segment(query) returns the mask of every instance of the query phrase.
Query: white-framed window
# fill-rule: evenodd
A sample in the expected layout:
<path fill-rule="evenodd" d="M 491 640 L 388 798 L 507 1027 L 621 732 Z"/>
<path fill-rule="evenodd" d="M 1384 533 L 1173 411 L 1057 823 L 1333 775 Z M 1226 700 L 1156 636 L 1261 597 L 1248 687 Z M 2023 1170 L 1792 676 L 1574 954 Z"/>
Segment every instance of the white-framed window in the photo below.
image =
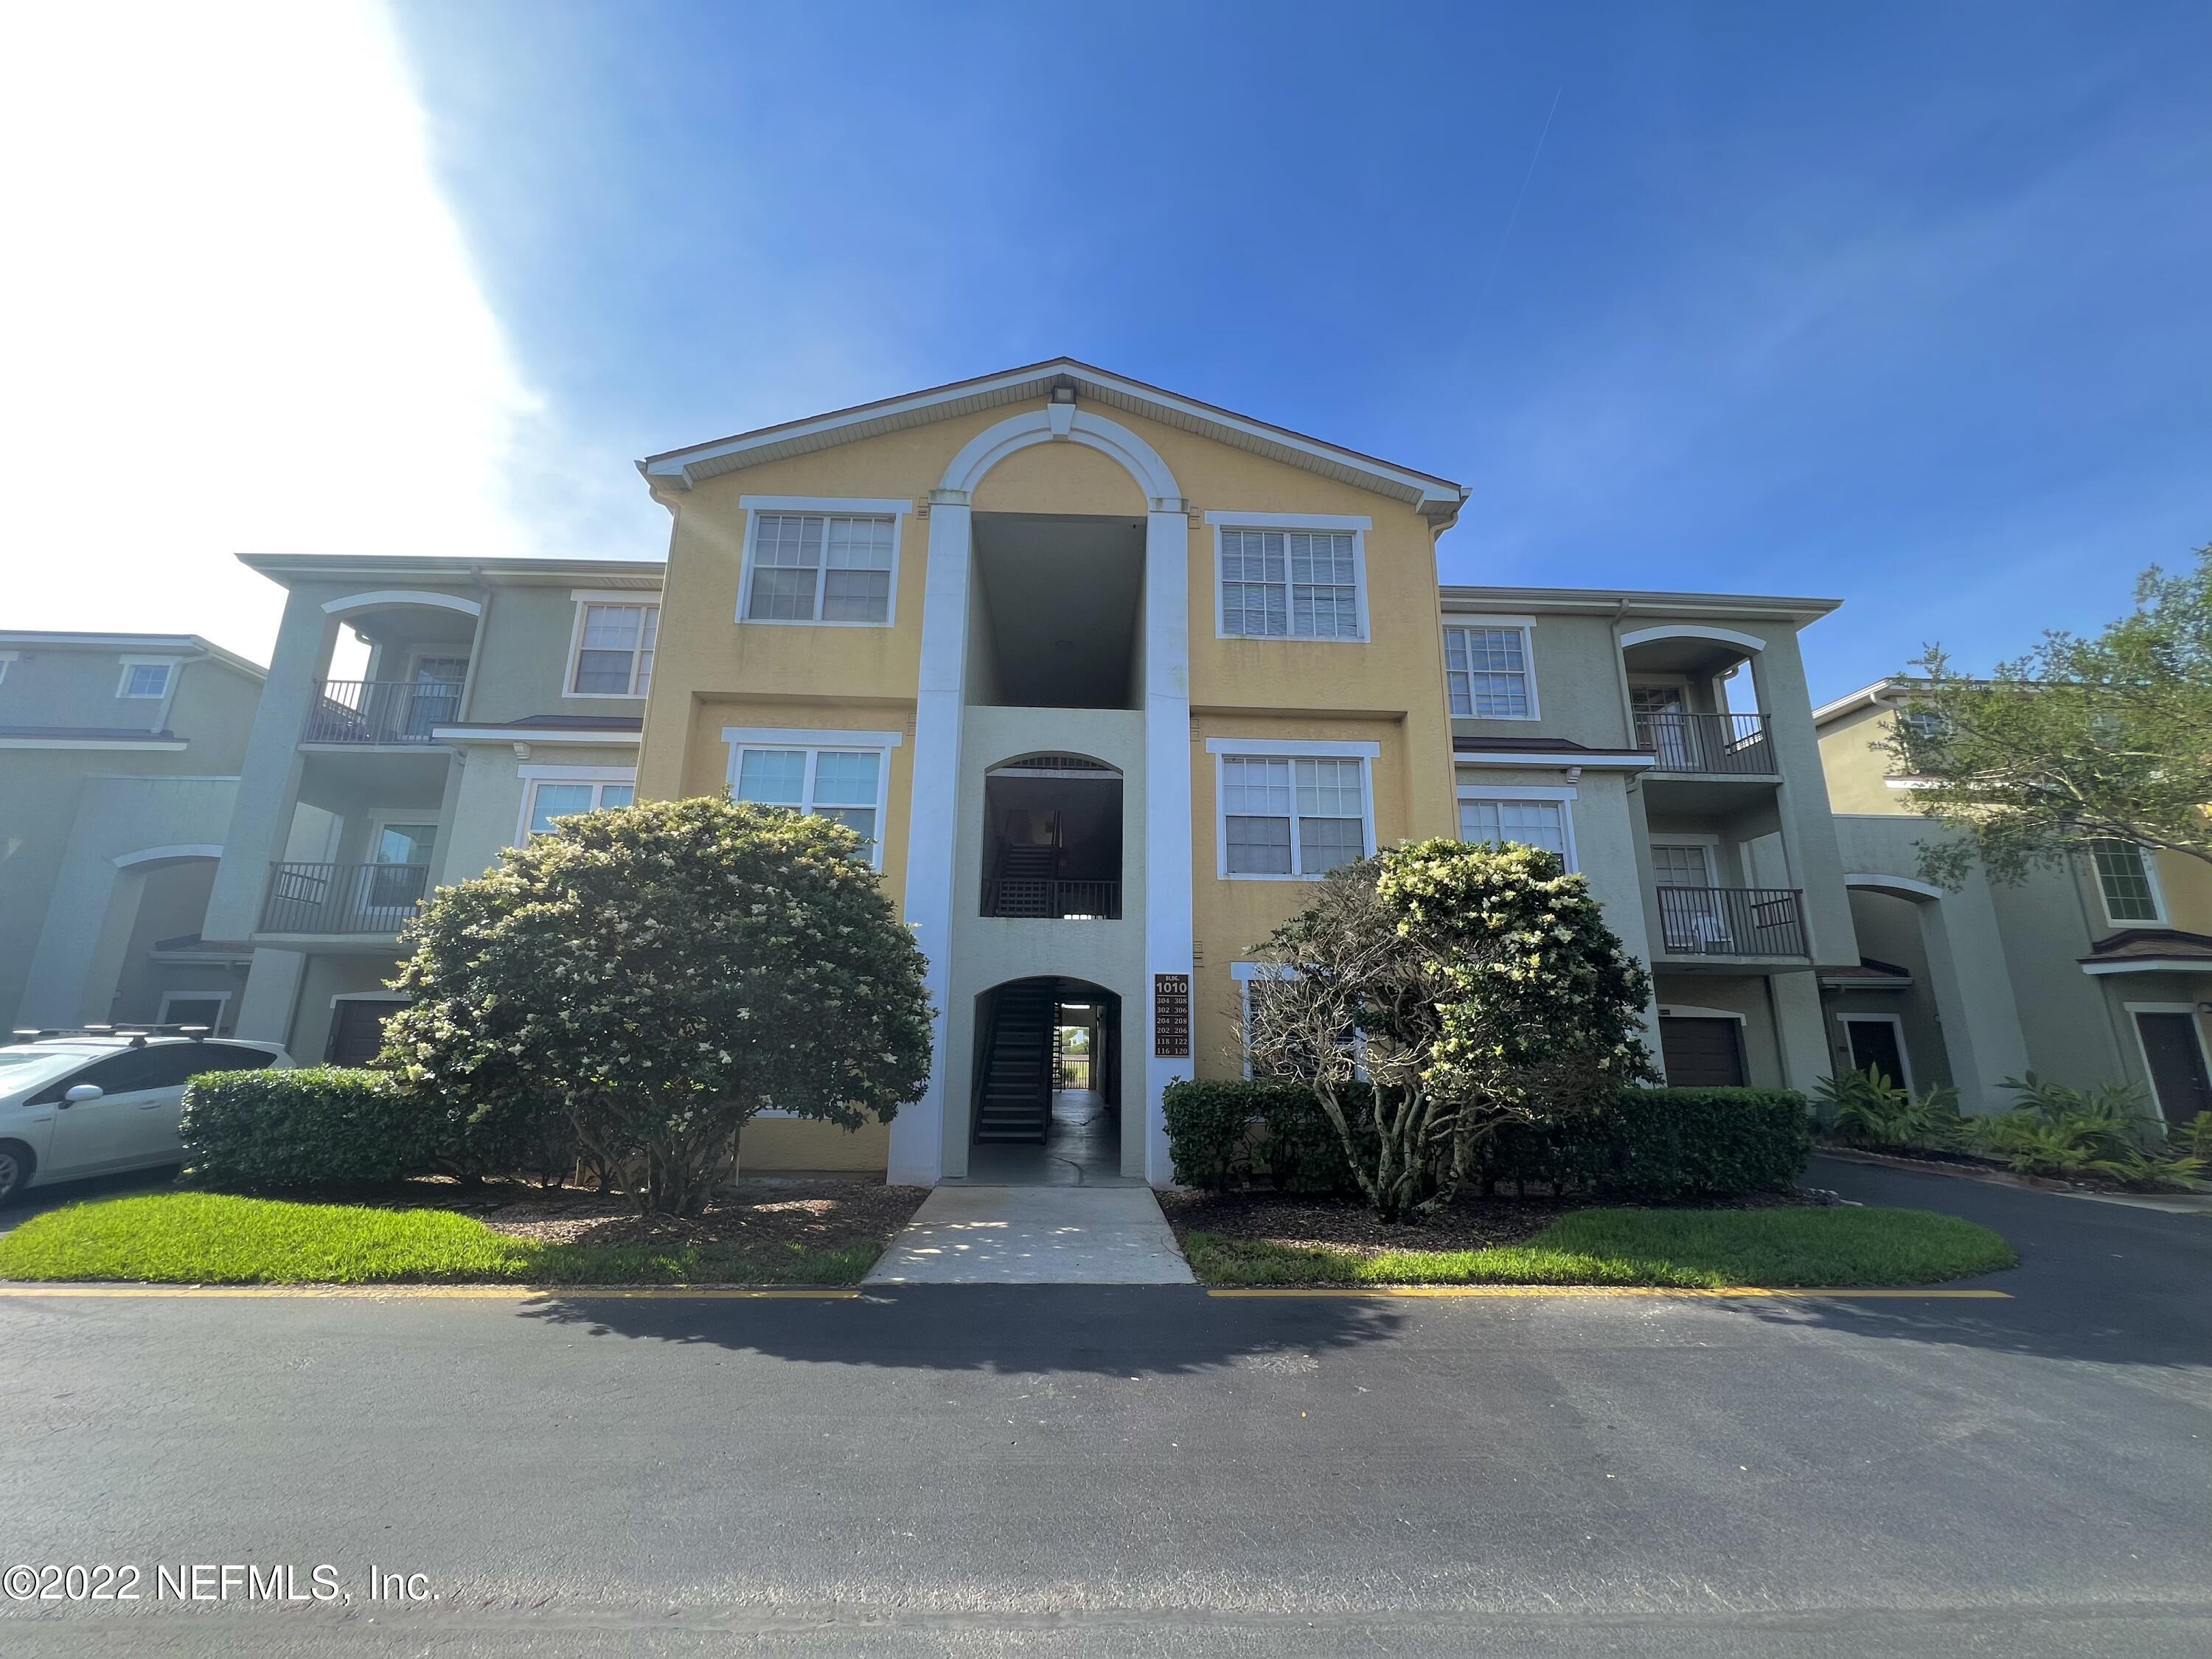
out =
<path fill-rule="evenodd" d="M 165 1025 L 204 1025 L 211 1036 L 225 1033 L 225 1013 L 232 992 L 223 991 L 173 991 L 163 993 L 155 1024 Z"/>
<path fill-rule="evenodd" d="M 159 700 L 167 696 L 174 664 L 167 660 L 125 659 L 117 695 L 120 699 Z"/>
<path fill-rule="evenodd" d="M 1367 638 L 1364 540 L 1372 521 L 1364 516 L 1211 512 L 1206 515 L 1215 538 L 1218 637 L 1363 641 Z"/>
<path fill-rule="evenodd" d="M 2116 841 L 2098 842 L 2092 854 L 2092 861 L 2107 918 L 2112 924 L 2165 924 L 2166 915 L 2154 864 L 2139 847 Z"/>
<path fill-rule="evenodd" d="M 1449 625 L 1444 630 L 1446 677 L 1451 715 L 1464 718 L 1509 720 L 1538 719 L 1538 700 L 1533 665 L 1533 623 L 1526 619 L 1493 618 L 1477 623 Z"/>
<path fill-rule="evenodd" d="M 660 613 L 659 603 L 629 597 L 580 593 L 572 595 L 579 605 L 564 696 L 641 698 L 649 692 Z"/>
<path fill-rule="evenodd" d="M 730 727 L 723 734 L 731 745 L 729 780 L 733 799 L 828 817 L 852 830 L 865 841 L 869 863 L 880 869 L 890 750 L 902 740 L 898 733 L 747 730 Z"/>
<path fill-rule="evenodd" d="M 1378 746 L 1371 744 L 1299 744 L 1246 739 L 1213 739 L 1207 745 L 1216 757 L 1219 872 L 1224 878 L 1247 879 L 1312 879 L 1371 854 L 1375 843 L 1370 772 Z"/>
<path fill-rule="evenodd" d="M 631 805 L 635 799 L 634 769 L 604 769 L 546 767 L 525 769 L 525 799 L 517 844 L 552 828 L 558 818 Z"/>
<path fill-rule="evenodd" d="M 1568 799 L 1531 799 L 1505 794 L 1471 796 L 1463 793 L 1458 805 L 1460 839 L 1465 842 L 1500 845 L 1516 843 L 1534 846 L 1557 854 L 1570 872 L 1575 866 Z"/>
<path fill-rule="evenodd" d="M 744 497 L 740 500 L 749 514 L 744 579 L 738 612 L 740 622 L 848 626 L 889 626 L 893 623 L 904 501 L 817 501 L 801 498 Z"/>

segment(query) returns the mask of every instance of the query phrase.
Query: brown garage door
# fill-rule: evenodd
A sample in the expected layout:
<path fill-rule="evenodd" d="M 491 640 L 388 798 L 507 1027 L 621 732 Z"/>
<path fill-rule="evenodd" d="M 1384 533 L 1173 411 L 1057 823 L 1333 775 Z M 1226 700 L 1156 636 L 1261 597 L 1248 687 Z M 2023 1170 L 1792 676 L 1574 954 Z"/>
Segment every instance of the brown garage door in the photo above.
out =
<path fill-rule="evenodd" d="M 1662 1016 L 1659 1021 L 1663 1060 L 1668 1085 L 1679 1087 L 1741 1086 L 1746 1082 L 1739 1022 L 1732 1019 L 1694 1017 L 1671 1018 Z"/>
<path fill-rule="evenodd" d="M 350 999 L 337 1002 L 326 1055 L 329 1064 L 348 1066 L 364 1066 L 376 1055 L 381 1047 L 383 1022 L 404 1004 L 398 1000 Z"/>

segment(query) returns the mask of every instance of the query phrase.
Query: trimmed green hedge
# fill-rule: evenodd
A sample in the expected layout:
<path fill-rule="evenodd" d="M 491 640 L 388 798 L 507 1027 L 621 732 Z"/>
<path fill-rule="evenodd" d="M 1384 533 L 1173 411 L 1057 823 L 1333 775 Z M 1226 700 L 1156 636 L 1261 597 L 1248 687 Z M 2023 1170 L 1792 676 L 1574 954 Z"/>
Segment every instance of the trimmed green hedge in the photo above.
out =
<path fill-rule="evenodd" d="M 1667 1199 L 1750 1192 L 1787 1187 L 1803 1171 L 1811 1152 L 1810 1119 L 1803 1097 L 1792 1091 L 1717 1089 L 1634 1089 L 1592 1112 L 1534 1123 L 1507 1124 L 1484 1147 L 1474 1182 L 1485 1192 L 1505 1185 Z M 1177 1182 L 1212 1189 L 1257 1182 L 1288 1191 L 1354 1192 L 1356 1186 L 1334 1127 L 1304 1085 L 1287 1080 L 1176 1081 L 1165 1091 L 1164 1111 Z M 1348 1103 L 1357 1133 L 1359 1103 L 1356 1095 Z"/>
<path fill-rule="evenodd" d="M 212 1073 L 193 1080 L 187 1089 L 180 1127 L 186 1165 L 197 1179 L 218 1188 L 278 1189 L 387 1182 L 435 1170 L 468 1176 L 500 1170 L 548 1176 L 563 1171 L 574 1158 L 564 1114 L 499 1114 L 467 1121 L 434 1094 L 408 1090 L 386 1073 L 370 1069 L 325 1067 Z"/>

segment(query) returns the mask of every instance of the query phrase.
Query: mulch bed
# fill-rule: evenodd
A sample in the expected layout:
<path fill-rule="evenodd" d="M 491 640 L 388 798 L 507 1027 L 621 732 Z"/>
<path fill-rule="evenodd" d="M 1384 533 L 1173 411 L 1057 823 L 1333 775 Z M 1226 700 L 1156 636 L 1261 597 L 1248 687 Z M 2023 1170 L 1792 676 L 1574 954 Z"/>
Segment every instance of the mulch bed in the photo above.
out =
<path fill-rule="evenodd" d="M 1234 1239 L 1266 1242 L 1289 1246 L 1328 1246 L 1371 1255 L 1395 1249 L 1468 1250 L 1525 1243 L 1564 1215 L 1585 1207 L 1622 1207 L 1620 1200 L 1579 1195 L 1516 1197 L 1464 1195 L 1419 1224 L 1384 1224 L 1361 1200 L 1321 1194 L 1261 1192 L 1160 1192 L 1158 1200 L 1179 1238 L 1189 1231 L 1204 1231 Z M 1841 1201 L 1832 1192 L 1801 1188 L 1789 1191 L 1700 1202 L 1698 1208 L 1759 1208 L 1829 1205 Z"/>
<path fill-rule="evenodd" d="M 474 1216 L 495 1231 L 544 1243 L 611 1246 L 793 1245 L 824 1249 L 887 1237 L 905 1225 L 929 1194 L 926 1188 L 885 1185 L 879 1180 L 826 1176 L 749 1178 L 721 1191 L 698 1218 L 640 1217 L 629 1199 L 575 1188 L 541 1188 L 533 1183 L 489 1182 L 473 1190 L 448 1181 L 410 1181 L 408 1203 L 447 1208 Z"/>

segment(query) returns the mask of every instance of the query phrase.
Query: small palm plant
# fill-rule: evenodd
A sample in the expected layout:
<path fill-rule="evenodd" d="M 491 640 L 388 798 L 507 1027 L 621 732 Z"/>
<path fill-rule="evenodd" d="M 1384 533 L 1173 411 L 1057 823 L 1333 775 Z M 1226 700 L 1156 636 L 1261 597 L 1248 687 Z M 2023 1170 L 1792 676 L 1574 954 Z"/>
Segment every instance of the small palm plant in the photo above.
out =
<path fill-rule="evenodd" d="M 1959 1112 L 1957 1091 L 1946 1085 L 1935 1085 L 1916 1095 L 1897 1084 L 1877 1066 L 1870 1066 L 1818 1081 L 1814 1092 L 1832 1139 L 1844 1144 L 1876 1151 L 1958 1150 L 1968 1139 L 1967 1125 Z"/>
<path fill-rule="evenodd" d="M 2158 1121 L 2148 1114 L 2142 1091 L 2131 1085 L 2106 1082 L 2086 1091 L 2039 1079 L 2033 1073 L 2003 1081 L 2019 1103 L 2013 1111 L 1984 1121 L 1979 1132 L 1984 1145 L 2017 1172 L 2060 1177 L 2102 1176 L 2128 1186 L 2154 1188 L 2184 1184 L 2205 1169 L 2212 1129 L 2191 1124 L 2160 1146 L 2154 1134 Z M 2199 1124 L 2212 1114 L 2199 1114 Z"/>

